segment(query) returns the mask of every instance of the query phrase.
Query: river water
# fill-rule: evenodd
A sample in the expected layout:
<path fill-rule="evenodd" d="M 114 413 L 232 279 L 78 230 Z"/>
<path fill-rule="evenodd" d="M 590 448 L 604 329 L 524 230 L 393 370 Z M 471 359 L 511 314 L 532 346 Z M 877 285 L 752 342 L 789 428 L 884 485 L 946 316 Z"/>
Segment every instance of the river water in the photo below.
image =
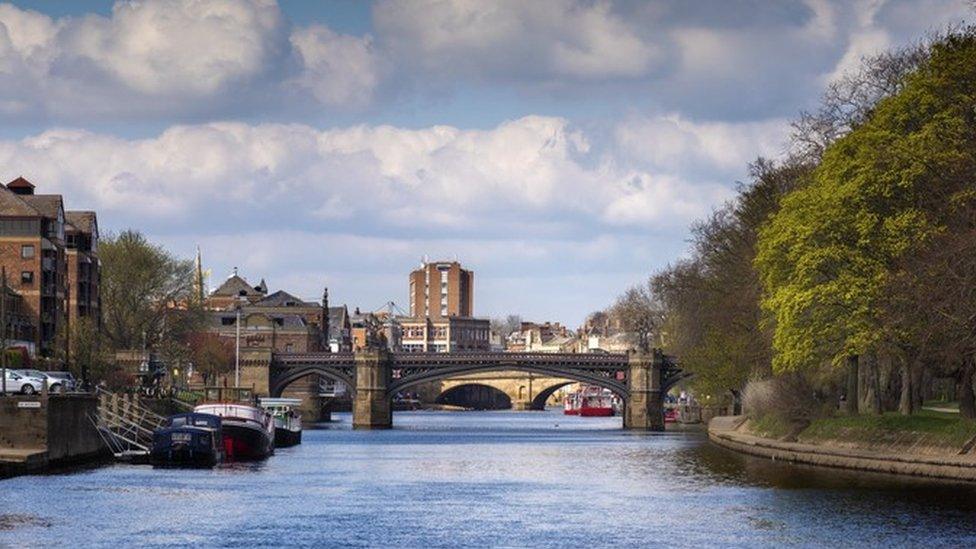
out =
<path fill-rule="evenodd" d="M 712 446 L 701 432 L 638 434 L 621 431 L 619 418 L 575 418 L 551 412 L 407 412 L 394 414 L 395 429 L 387 431 L 352 431 L 348 414 L 321 429 L 305 431 L 303 445 L 281 450 L 263 464 L 221 466 L 212 470 L 168 470 L 141 466 L 119 465 L 0 480 L 0 546 L 219 546 L 520 547 L 625 547 L 671 544 L 698 546 L 976 546 L 976 488 L 972 486 L 794 466 L 741 456 Z"/>

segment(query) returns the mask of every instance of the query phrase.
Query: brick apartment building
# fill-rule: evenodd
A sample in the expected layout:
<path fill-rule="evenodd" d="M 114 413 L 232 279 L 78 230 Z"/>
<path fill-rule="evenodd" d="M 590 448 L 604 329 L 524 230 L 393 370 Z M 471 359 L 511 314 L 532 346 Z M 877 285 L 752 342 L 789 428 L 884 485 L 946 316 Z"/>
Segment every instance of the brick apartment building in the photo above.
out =
<path fill-rule="evenodd" d="M 410 316 L 416 318 L 424 317 L 435 319 L 450 317 L 469 317 L 473 316 L 474 296 L 474 273 L 461 267 L 460 263 L 455 262 L 426 262 L 409 274 L 410 302 Z"/>
<path fill-rule="evenodd" d="M 488 319 L 473 318 L 474 292 L 474 273 L 461 267 L 458 262 L 425 262 L 420 267 L 409 274 L 410 316 L 398 319 L 401 329 L 401 349 L 410 352 L 457 352 L 490 350 L 490 327 Z"/>
<path fill-rule="evenodd" d="M 100 278 L 100 264 L 98 256 L 98 241 L 99 237 L 96 213 L 91 211 L 67 211 L 65 230 L 67 253 L 68 315 L 69 319 L 89 317 L 100 323 L 101 319 Z"/>
<path fill-rule="evenodd" d="M 70 318 L 90 316 L 100 323 L 99 290 L 100 269 L 97 254 L 97 220 L 94 212 L 66 212 L 61 195 L 36 194 L 34 185 L 21 176 L 4 186 L 0 186 L 0 265 L 6 270 L 9 288 L 22 297 L 22 310 L 30 319 L 34 327 L 30 340 L 31 353 L 47 357 L 54 356 L 58 331 L 67 328 Z"/>

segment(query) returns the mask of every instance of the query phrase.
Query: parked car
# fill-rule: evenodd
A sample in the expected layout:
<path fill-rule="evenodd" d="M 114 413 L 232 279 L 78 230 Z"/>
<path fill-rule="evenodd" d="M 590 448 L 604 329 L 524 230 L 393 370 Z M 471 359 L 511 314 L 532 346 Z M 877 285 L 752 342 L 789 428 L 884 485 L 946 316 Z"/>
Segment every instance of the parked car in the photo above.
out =
<path fill-rule="evenodd" d="M 21 393 L 29 395 L 42 391 L 47 379 L 27 376 L 16 371 L 7 369 L 5 378 L 7 391 L 9 393 Z"/>
<path fill-rule="evenodd" d="M 53 392 L 59 392 L 62 386 L 65 392 L 72 392 L 76 390 L 78 385 L 76 380 L 70 372 L 64 371 L 49 371 L 44 373 L 47 377 L 50 383 L 49 390 Z"/>
<path fill-rule="evenodd" d="M 43 372 L 38 370 L 30 369 L 16 369 L 15 372 L 20 375 L 25 377 L 41 379 L 47 383 L 49 392 L 53 390 L 52 387 L 53 381 Z"/>

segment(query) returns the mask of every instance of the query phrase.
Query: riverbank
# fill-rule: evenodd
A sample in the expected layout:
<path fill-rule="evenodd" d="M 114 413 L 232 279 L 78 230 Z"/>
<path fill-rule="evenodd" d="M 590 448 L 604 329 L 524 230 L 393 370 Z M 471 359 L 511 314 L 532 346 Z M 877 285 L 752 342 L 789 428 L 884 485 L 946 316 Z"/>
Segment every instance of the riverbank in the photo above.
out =
<path fill-rule="evenodd" d="M 962 441 L 963 433 L 953 432 L 950 437 L 933 437 L 932 433 L 888 430 L 888 441 L 882 438 L 870 440 L 864 435 L 872 432 L 871 428 L 848 429 L 836 428 L 844 421 L 807 427 L 811 431 L 805 438 L 802 432 L 785 440 L 770 437 L 764 429 L 742 416 L 724 416 L 713 418 L 708 427 L 708 438 L 717 445 L 742 453 L 774 460 L 846 469 L 976 482 L 976 457 L 966 440 L 956 447 L 951 441 Z M 872 419 L 867 420 L 884 426 L 885 419 Z"/>
<path fill-rule="evenodd" d="M 107 450 L 89 418 L 97 412 L 98 400 L 90 395 L 43 395 L 0 397 L 0 478 L 45 471 L 57 467 L 95 462 L 104 458 Z"/>

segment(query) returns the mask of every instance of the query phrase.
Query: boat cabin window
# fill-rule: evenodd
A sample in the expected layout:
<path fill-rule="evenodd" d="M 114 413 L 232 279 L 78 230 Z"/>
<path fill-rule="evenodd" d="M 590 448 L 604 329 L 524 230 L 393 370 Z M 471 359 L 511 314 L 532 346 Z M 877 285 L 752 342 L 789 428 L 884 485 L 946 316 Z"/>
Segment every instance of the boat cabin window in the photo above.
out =
<path fill-rule="evenodd" d="M 219 427 L 218 418 L 214 417 L 208 417 L 197 415 L 184 415 L 170 418 L 170 426 L 173 427 L 191 426 L 217 428 Z"/>

